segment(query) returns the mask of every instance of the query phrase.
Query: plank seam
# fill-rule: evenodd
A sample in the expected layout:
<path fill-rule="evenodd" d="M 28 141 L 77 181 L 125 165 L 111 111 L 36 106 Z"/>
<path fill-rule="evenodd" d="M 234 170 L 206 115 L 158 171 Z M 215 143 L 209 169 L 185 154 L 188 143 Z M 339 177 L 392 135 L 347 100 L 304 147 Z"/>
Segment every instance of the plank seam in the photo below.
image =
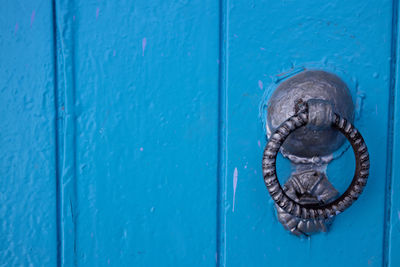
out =
<path fill-rule="evenodd" d="M 73 1 L 53 0 L 53 26 L 54 50 L 55 72 L 55 87 L 56 129 L 56 157 L 57 169 L 56 173 L 57 181 L 56 197 L 57 201 L 57 266 L 76 266 L 77 262 L 76 251 L 77 251 L 76 236 L 76 180 L 75 165 L 76 167 L 75 146 L 75 114 L 74 110 L 75 102 L 74 66 L 73 62 L 74 58 L 73 41 L 73 18 L 70 13 L 73 6 Z"/>
<path fill-rule="evenodd" d="M 219 57 L 218 82 L 219 86 L 218 95 L 218 139 L 217 188 L 217 236 L 216 259 L 216 266 L 226 266 L 226 225 L 227 181 L 227 161 L 228 157 L 227 152 L 227 131 L 228 127 L 227 102 L 227 85 L 228 45 L 227 35 L 228 29 L 228 25 L 227 0 L 219 0 Z"/>
<path fill-rule="evenodd" d="M 384 219 L 383 247 L 382 266 L 389 266 L 390 229 L 391 213 L 392 203 L 391 199 L 392 197 L 392 185 L 393 179 L 392 175 L 393 157 L 393 147 L 394 125 L 394 115 L 395 91 L 397 84 L 396 74 L 397 72 L 397 58 L 398 26 L 398 0 L 393 0 L 392 5 L 392 19 L 391 42 L 391 50 L 390 73 L 388 108 L 388 119 L 387 142 L 386 180 L 385 189 Z"/>
<path fill-rule="evenodd" d="M 54 101 L 55 119 L 54 123 L 55 131 L 55 165 L 56 191 L 56 230 L 57 234 L 56 239 L 57 243 L 57 266 L 60 266 L 61 262 L 61 213 L 59 208 L 60 192 L 60 170 L 59 166 L 60 162 L 59 145 L 59 130 L 58 123 L 59 114 L 58 83 L 58 60 L 57 53 L 58 47 L 57 42 L 56 7 L 56 1 L 54 0 L 52 2 L 52 7 L 53 33 L 53 50 L 54 78 Z"/>

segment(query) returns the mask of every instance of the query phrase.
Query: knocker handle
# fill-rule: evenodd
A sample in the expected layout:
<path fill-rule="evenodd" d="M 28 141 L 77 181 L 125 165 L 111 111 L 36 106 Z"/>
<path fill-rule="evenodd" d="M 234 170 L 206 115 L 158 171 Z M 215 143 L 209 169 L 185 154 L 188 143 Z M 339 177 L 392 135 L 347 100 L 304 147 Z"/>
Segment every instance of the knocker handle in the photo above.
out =
<path fill-rule="evenodd" d="M 265 148 L 262 163 L 264 182 L 271 196 L 277 205 L 291 215 L 304 219 L 327 219 L 342 212 L 350 206 L 361 194 L 367 182 L 369 174 L 369 156 L 366 144 L 358 130 L 349 122 L 345 119 L 340 117 L 337 113 L 332 112 L 331 121 L 331 126 L 341 132 L 349 141 L 354 151 L 356 162 L 356 167 L 353 179 L 350 185 L 344 193 L 335 200 L 329 203 L 321 205 L 315 204 L 302 204 L 295 201 L 286 195 L 277 177 L 276 166 L 276 158 L 279 151 L 286 138 L 295 130 L 304 126 L 309 123 L 310 118 L 308 105 L 304 104 L 296 113 L 280 125 L 271 136 Z"/>

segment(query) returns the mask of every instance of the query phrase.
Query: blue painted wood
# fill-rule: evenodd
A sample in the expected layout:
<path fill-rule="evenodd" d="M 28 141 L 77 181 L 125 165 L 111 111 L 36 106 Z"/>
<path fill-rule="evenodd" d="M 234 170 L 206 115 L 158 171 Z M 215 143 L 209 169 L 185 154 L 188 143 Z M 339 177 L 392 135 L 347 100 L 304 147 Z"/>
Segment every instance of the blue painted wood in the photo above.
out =
<path fill-rule="evenodd" d="M 0 6 L 0 138 L 0 200 L 1 204 L 0 213 L 1 222 L 0 231 L 0 266 L 56 266 L 57 256 L 56 215 L 56 155 L 54 93 L 55 84 L 54 79 L 53 18 L 51 1 L 27 1 L 23 3 L 19 1 L 1 1 Z"/>
<path fill-rule="evenodd" d="M 35 2 L 20 1 L 3 3 L 0 12 L 0 97 L 1 197 L 0 266 L 188 266 L 367 266 L 399 266 L 400 218 L 400 173 L 396 167 L 400 158 L 399 143 L 400 122 L 398 87 L 398 56 L 397 5 L 388 0 L 378 1 L 335 0 L 324 3 L 317 1 L 210 1 L 121 1 L 115 2 L 54 0 Z M 275 212 L 262 180 L 261 159 L 265 136 L 259 112 L 260 103 L 283 78 L 303 67 L 321 68 L 338 73 L 351 87 L 358 114 L 355 124 L 364 135 L 371 154 L 371 175 L 366 190 L 354 206 L 338 217 L 329 233 L 302 239 L 289 235 L 276 220 Z M 328 175 L 338 189 L 346 189 L 353 171 L 354 160 L 350 149 L 328 167 Z M 290 164 L 280 156 L 278 160 L 279 172 L 282 182 L 290 173 Z"/>
<path fill-rule="evenodd" d="M 388 232 L 388 240 L 385 247 L 388 251 L 387 265 L 392 267 L 400 265 L 400 256 L 398 252 L 400 247 L 400 174 L 399 166 L 400 158 L 400 102 L 399 87 L 397 82 L 394 97 L 395 100 L 393 109 L 394 113 L 393 123 L 394 121 L 393 134 L 393 144 L 392 173 L 392 179 L 388 188 L 388 199 L 389 197 L 388 206 L 389 204 L 388 211 L 390 215 L 387 222 Z M 398 81 L 400 77 L 397 68 L 396 75 L 396 80 Z"/>
<path fill-rule="evenodd" d="M 226 57 L 226 96 L 227 151 L 226 188 L 220 204 L 229 207 L 223 210 L 224 231 L 221 248 L 221 266 L 381 266 L 383 261 L 383 239 L 385 200 L 386 150 L 388 119 L 388 100 L 390 85 L 392 1 L 331 1 L 323 3 L 319 1 L 226 1 L 225 5 L 226 44 L 224 48 Z M 359 200 L 344 213 L 337 217 L 330 232 L 302 239 L 289 235 L 277 221 L 270 198 L 264 186 L 261 173 L 261 157 L 264 144 L 264 134 L 261 122 L 254 119 L 258 116 L 258 106 L 263 95 L 287 70 L 302 66 L 320 68 L 336 72 L 350 85 L 357 108 L 361 114 L 354 124 L 362 132 L 368 145 L 371 157 L 371 173 L 367 188 Z M 341 189 L 351 181 L 353 169 L 351 149 L 328 168 L 328 174 Z M 278 174 L 282 173 L 282 164 L 278 166 Z"/>
<path fill-rule="evenodd" d="M 388 162 L 387 167 L 388 176 L 387 187 L 387 201 L 386 206 L 387 210 L 386 225 L 386 239 L 384 244 L 387 255 L 384 264 L 391 267 L 398 266 L 400 265 L 400 256 L 398 252 L 400 245 L 400 172 L 399 168 L 400 156 L 400 105 L 399 82 L 400 77 L 399 68 L 399 57 L 400 53 L 399 38 L 398 2 L 394 0 L 393 17 L 392 60 L 392 89 L 389 102 L 390 108 L 389 120 L 391 124 L 388 130 L 392 136 L 390 140 L 391 142 L 388 147 L 389 151 L 388 155 L 392 157 L 391 162 Z"/>
<path fill-rule="evenodd" d="M 76 251 L 76 235 L 77 215 L 79 211 L 76 202 L 76 159 L 75 144 L 76 140 L 75 121 L 75 102 L 74 98 L 75 94 L 74 87 L 75 82 L 74 75 L 74 28 L 73 1 L 58 0 L 54 2 L 53 14 L 54 18 L 54 30 L 55 34 L 54 39 L 56 50 L 55 56 L 56 60 L 56 66 L 57 88 L 56 92 L 57 124 L 57 155 L 58 161 L 57 214 L 58 238 L 58 266 L 72 266 L 77 264 Z"/>
<path fill-rule="evenodd" d="M 218 30 L 218 3 L 211 1 L 150 2 L 146 1 L 108 2 L 88 1 L 84 3 L 57 1 L 57 11 L 59 59 L 60 80 L 65 81 L 67 85 L 59 85 L 60 107 L 64 101 L 74 101 L 65 105 L 66 115 L 64 124 L 74 123 L 62 133 L 67 139 L 63 146 L 66 151 L 64 158 L 67 162 L 66 170 L 72 174 L 60 177 L 70 188 L 61 193 L 62 222 L 69 221 L 61 227 L 63 242 L 61 263 L 67 266 L 72 263 L 85 266 L 159 266 L 215 265 L 216 234 L 217 168 L 218 55 L 219 39 Z M 67 138 L 72 134 L 76 140 Z"/>

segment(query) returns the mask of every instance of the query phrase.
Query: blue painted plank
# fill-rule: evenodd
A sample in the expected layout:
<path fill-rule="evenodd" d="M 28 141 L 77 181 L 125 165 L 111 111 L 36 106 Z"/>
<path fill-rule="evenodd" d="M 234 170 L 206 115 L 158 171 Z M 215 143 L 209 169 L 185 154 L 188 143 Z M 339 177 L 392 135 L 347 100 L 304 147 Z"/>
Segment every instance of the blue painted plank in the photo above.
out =
<path fill-rule="evenodd" d="M 56 167 L 54 89 L 54 65 L 52 7 L 52 1 L 1 1 L 0 6 L 0 112 L 1 116 L 0 123 L 0 191 L 1 203 L 0 216 L 1 220 L 0 235 L 0 266 L 55 266 L 57 262 L 56 207 Z"/>
<path fill-rule="evenodd" d="M 69 15 L 66 28 L 74 28 L 74 34 L 66 37 L 63 43 L 71 46 L 68 50 L 73 56 L 73 67 L 72 88 L 66 95 L 73 95 L 73 113 L 76 142 L 73 148 L 76 158 L 75 172 L 76 198 L 74 202 L 76 261 L 77 265 L 92 266 L 160 266 L 215 265 L 216 234 L 217 160 L 217 140 L 219 29 L 218 3 L 214 1 L 139 1 L 105 2 L 93 1 L 77 2 L 62 13 Z M 68 238 L 68 227 L 63 234 Z M 65 194 L 63 202 L 70 201 Z"/>
<path fill-rule="evenodd" d="M 397 84 L 396 89 L 395 97 L 394 114 L 395 114 L 394 121 L 393 143 L 392 174 L 392 180 L 389 189 L 390 191 L 388 192 L 390 200 L 389 205 L 390 219 L 388 222 L 388 234 L 389 234 L 387 246 L 388 252 L 388 266 L 396 267 L 400 265 L 400 257 L 399 253 L 400 243 L 400 176 L 399 166 L 400 158 L 400 113 L 399 88 Z M 400 78 L 400 76 L 397 70 L 397 82 Z"/>
<path fill-rule="evenodd" d="M 399 253 L 400 243 L 400 174 L 399 166 L 400 158 L 400 100 L 399 83 L 400 79 L 399 64 L 400 47 L 399 42 L 399 25 L 398 16 L 399 18 L 398 2 L 394 0 L 394 11 L 393 29 L 392 52 L 393 56 L 392 61 L 392 88 L 390 106 L 391 104 L 389 119 L 391 120 L 392 126 L 389 133 L 393 135 L 391 139 L 392 142 L 389 153 L 392 157 L 391 162 L 388 166 L 391 171 L 387 173 L 392 177 L 387 177 L 388 181 L 387 194 L 387 211 L 389 215 L 386 222 L 387 239 L 384 247 L 387 251 L 387 258 L 385 262 L 386 265 L 391 267 L 400 266 L 400 257 Z"/>
<path fill-rule="evenodd" d="M 225 179 L 226 189 L 221 198 L 222 211 L 226 225 L 222 227 L 221 258 L 221 266 L 293 266 L 298 265 L 321 266 L 382 266 L 385 193 L 386 156 L 388 105 L 391 46 L 392 1 L 375 1 L 337 0 L 325 2 L 315 1 L 233 1 L 225 0 L 226 43 L 224 47 L 226 65 L 227 141 L 227 166 Z M 349 84 L 360 115 L 354 123 L 363 134 L 368 145 L 371 157 L 371 174 L 366 190 L 357 202 L 345 212 L 337 217 L 329 234 L 315 235 L 308 239 L 299 239 L 287 233 L 277 221 L 272 203 L 263 182 L 261 171 L 261 160 L 265 136 L 259 117 L 259 105 L 265 91 L 270 90 L 285 71 L 302 66 L 320 68 L 336 72 Z M 328 168 L 328 175 L 342 188 L 350 182 L 354 168 L 351 163 L 352 155 L 351 149 Z M 282 159 L 278 164 L 278 175 L 284 180 L 285 163 Z"/>

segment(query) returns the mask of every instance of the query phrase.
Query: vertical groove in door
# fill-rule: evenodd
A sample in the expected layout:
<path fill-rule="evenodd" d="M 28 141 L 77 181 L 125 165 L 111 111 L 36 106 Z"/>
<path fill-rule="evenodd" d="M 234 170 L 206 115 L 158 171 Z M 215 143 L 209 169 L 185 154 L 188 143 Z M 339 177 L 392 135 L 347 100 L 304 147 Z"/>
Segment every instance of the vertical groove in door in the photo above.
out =
<path fill-rule="evenodd" d="M 386 174 L 385 198 L 384 219 L 383 251 L 382 266 L 387 266 L 390 264 L 391 228 L 392 197 L 393 179 L 393 174 L 392 170 L 393 166 L 394 134 L 394 123 L 395 117 L 394 113 L 395 107 L 395 92 L 397 85 L 397 69 L 398 59 L 397 61 L 398 53 L 397 51 L 398 47 L 398 0 L 393 0 L 392 5 L 392 21 L 391 44 L 390 76 L 389 96 L 388 105 L 388 118 L 387 141 L 387 151 Z"/>
<path fill-rule="evenodd" d="M 225 266 L 226 260 L 226 218 L 227 196 L 227 162 L 228 158 L 227 139 L 228 120 L 227 109 L 227 75 L 228 53 L 228 18 L 227 5 L 229 0 L 220 0 L 219 3 L 219 81 L 218 110 L 218 151 L 217 196 L 217 230 L 216 265 L 219 266 Z"/>
<path fill-rule="evenodd" d="M 72 13 L 73 1 L 63 0 L 53 0 L 53 18 L 55 70 L 55 81 L 56 133 L 56 137 L 57 189 L 56 188 L 57 199 L 57 266 L 76 266 L 76 206 L 75 153 L 75 136 L 74 87 L 74 68 L 73 29 L 74 17 Z"/>
<path fill-rule="evenodd" d="M 52 0 L 52 9 L 53 37 L 53 47 L 54 69 L 54 101 L 55 119 L 54 123 L 55 131 L 55 161 L 56 167 L 55 165 L 56 175 L 55 173 L 56 181 L 56 224 L 57 238 L 56 236 L 57 244 L 57 250 L 56 248 L 57 256 L 57 266 L 61 266 L 61 255 L 60 251 L 61 237 L 61 216 L 59 207 L 60 199 L 60 165 L 59 136 L 59 124 L 58 126 L 59 109 L 58 88 L 57 77 L 58 73 L 57 56 L 57 36 L 56 13 L 56 2 Z"/>

